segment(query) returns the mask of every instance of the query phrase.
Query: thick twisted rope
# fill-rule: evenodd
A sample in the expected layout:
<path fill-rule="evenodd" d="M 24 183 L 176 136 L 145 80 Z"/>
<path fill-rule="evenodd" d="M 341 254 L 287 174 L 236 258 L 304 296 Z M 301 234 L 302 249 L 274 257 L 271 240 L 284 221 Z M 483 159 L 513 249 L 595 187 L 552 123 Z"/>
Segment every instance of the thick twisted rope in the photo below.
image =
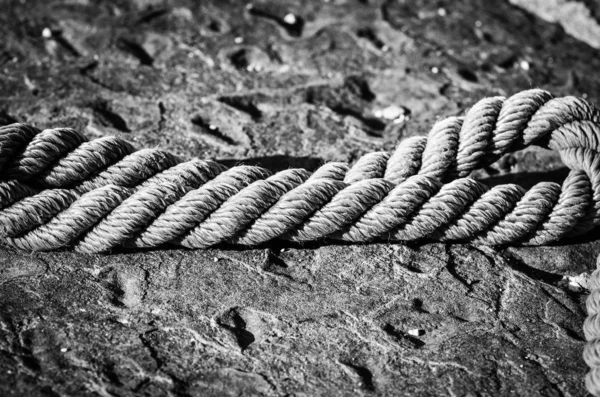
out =
<path fill-rule="evenodd" d="M 584 360 L 590 369 L 585 379 L 586 389 L 594 396 L 600 396 L 600 268 L 598 268 L 592 273 L 588 282 L 588 286 L 590 293 L 586 301 L 587 312 L 588 316 L 584 322 L 583 327 L 584 334 L 587 342 L 584 348 L 583 355 Z M 596 264 L 600 267 L 600 256 Z"/>
<path fill-rule="evenodd" d="M 600 269 L 596 269 L 592 274 L 589 281 L 589 285 L 590 293 L 586 301 L 588 316 L 585 321 L 583 328 L 585 337 L 587 342 L 584 348 L 583 356 L 584 360 L 591 369 L 588 373 L 585 379 L 586 387 L 591 394 L 595 396 L 600 396 Z"/>
<path fill-rule="evenodd" d="M 72 129 L 50 129 L 42 131 L 27 125 L 13 124 L 0 129 L 0 236 L 9 244 L 26 250 L 51 250 L 72 245 L 81 253 L 105 252 L 119 246 L 150 247 L 171 243 L 200 249 L 224 242 L 252 246 L 278 238 L 302 242 L 327 238 L 355 242 L 383 239 L 398 241 L 420 240 L 465 241 L 491 245 L 523 244 L 542 245 L 585 232 L 600 224 L 600 177 L 598 152 L 600 147 L 600 112 L 584 100 L 573 97 L 553 98 L 548 92 L 536 89 L 518 93 L 508 98 L 494 97 L 479 101 L 462 117 L 449 117 L 436 122 L 428 136 L 411 137 L 399 143 L 394 153 L 378 152 L 365 155 L 351 167 L 343 163 L 327 163 L 313 173 L 300 169 L 291 169 L 273 174 L 261 167 L 239 166 L 228 169 L 212 161 L 193 160 L 185 162 L 169 153 L 154 149 L 137 150 L 124 140 L 110 136 L 90 141 Z M 571 172 L 562 185 L 542 181 L 528 191 L 511 184 L 489 187 L 467 176 L 475 169 L 491 164 L 505 154 L 533 145 L 558 151 Z"/>

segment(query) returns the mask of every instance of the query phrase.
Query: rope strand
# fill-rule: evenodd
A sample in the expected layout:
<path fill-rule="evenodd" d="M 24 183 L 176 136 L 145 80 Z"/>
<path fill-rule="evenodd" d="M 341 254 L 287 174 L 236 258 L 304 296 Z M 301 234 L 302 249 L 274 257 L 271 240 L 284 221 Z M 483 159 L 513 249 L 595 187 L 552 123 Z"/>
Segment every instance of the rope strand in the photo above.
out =
<path fill-rule="evenodd" d="M 590 394 L 594 396 L 600 396 L 600 268 L 597 268 L 591 275 L 588 281 L 588 288 L 590 292 L 586 301 L 586 307 L 588 316 L 585 320 L 583 326 L 584 335 L 587 342 L 584 347 L 583 354 L 583 359 L 590 368 L 585 378 L 585 385 Z M 598 257 L 597 266 L 600 266 L 600 257 Z"/>
<path fill-rule="evenodd" d="M 228 169 L 212 161 L 193 160 L 185 162 L 169 153 L 153 149 L 135 150 L 127 141 L 111 136 L 89 141 L 73 130 L 62 128 L 40 131 L 27 125 L 13 124 L 0 129 L 0 237 L 13 246 L 28 250 L 50 250 L 72 245 L 82 253 L 106 252 L 118 246 L 151 247 L 170 242 L 192 248 L 204 248 L 224 242 L 254 246 L 277 238 L 301 242 L 327 238 L 355 242 L 383 239 L 398 241 L 418 240 L 467 241 L 491 245 L 523 244 L 530 245 L 548 244 L 565 237 L 584 233 L 600 224 L 600 112 L 584 100 L 572 97 L 554 98 L 546 91 L 536 89 L 520 92 L 508 98 L 494 97 L 479 101 L 462 117 L 449 117 L 436 122 L 428 136 L 413 137 L 400 142 L 394 153 L 376 152 L 361 157 L 352 168 L 343 163 L 327 163 L 312 173 L 298 169 L 271 174 L 261 167 L 238 166 Z M 572 170 L 563 185 L 543 181 L 526 192 L 513 184 L 489 187 L 468 177 L 473 170 L 486 166 L 508 153 L 533 144 L 558 151 L 565 165 Z"/>

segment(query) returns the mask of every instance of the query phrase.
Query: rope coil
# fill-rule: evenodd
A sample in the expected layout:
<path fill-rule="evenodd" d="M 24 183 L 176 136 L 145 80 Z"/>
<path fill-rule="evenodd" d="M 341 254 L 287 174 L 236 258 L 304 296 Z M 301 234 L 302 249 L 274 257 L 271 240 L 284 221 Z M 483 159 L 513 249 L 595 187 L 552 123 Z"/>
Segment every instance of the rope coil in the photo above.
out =
<path fill-rule="evenodd" d="M 60 128 L 41 131 L 26 124 L 13 124 L 0 128 L 0 236 L 10 245 L 27 250 L 53 250 L 70 245 L 82 253 L 102 253 L 119 246 L 152 247 L 167 243 L 202 249 L 224 242 L 252 246 L 278 238 L 301 242 L 327 238 L 360 243 L 377 239 L 408 241 L 414 240 L 467 241 L 490 245 L 524 244 L 543 245 L 586 232 L 600 224 L 600 112 L 583 99 L 572 97 L 554 98 L 544 90 L 532 89 L 507 98 L 495 97 L 479 100 L 463 117 L 450 117 L 437 121 L 428 135 L 403 139 L 393 153 L 377 152 L 363 156 L 351 167 L 344 163 L 327 163 L 312 173 L 301 169 L 284 170 L 273 175 L 261 167 L 239 166 L 228 169 L 216 162 L 197 160 L 185 161 L 158 149 L 135 150 L 129 142 L 110 136 L 90 141 L 72 129 Z M 513 184 L 489 187 L 467 176 L 474 170 L 491 164 L 503 155 L 533 145 L 556 150 L 571 172 L 562 185 L 542 181 L 527 191 Z"/>

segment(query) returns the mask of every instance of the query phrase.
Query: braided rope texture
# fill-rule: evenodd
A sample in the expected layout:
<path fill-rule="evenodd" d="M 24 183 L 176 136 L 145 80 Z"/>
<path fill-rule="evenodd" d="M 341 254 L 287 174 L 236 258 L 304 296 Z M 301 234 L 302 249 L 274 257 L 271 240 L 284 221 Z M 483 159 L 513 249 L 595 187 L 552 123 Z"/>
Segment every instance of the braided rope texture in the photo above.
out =
<path fill-rule="evenodd" d="M 584 346 L 583 357 L 590 370 L 586 376 L 585 381 L 586 387 L 590 394 L 594 396 L 600 397 L 600 268 L 598 268 L 592 273 L 588 283 L 590 293 L 586 301 L 586 305 L 588 317 L 584 320 L 583 329 L 586 341 L 586 345 Z M 597 262 L 598 267 L 600 267 L 600 255 Z"/>
<path fill-rule="evenodd" d="M 312 173 L 302 169 L 289 169 L 273 174 L 258 166 L 238 166 L 227 169 L 214 161 L 184 160 L 158 149 L 136 150 L 131 144 L 112 135 L 90 141 L 74 130 L 66 128 L 40 130 L 20 123 L 0 128 L 0 236 L 7 244 L 26 250 L 52 250 L 70 246 L 83 253 L 103 253 L 118 247 L 154 247 L 167 243 L 193 248 L 206 248 L 223 242 L 253 247 L 277 238 L 300 242 L 328 239 L 361 242 L 383 239 L 393 241 L 465 241 L 489 245 L 542 245 L 587 232 L 600 224 L 600 111 L 581 98 L 571 97 L 555 98 L 544 90 L 532 89 L 507 97 L 490 97 L 479 101 L 462 117 L 446 117 L 436 122 L 427 136 L 411 137 L 400 142 L 393 153 L 377 152 L 366 154 L 351 167 L 344 163 L 328 162 Z M 468 176 L 474 170 L 491 164 L 504 155 L 533 145 L 558 151 L 564 164 L 572 170 L 562 185 L 541 181 L 528 191 L 511 183 L 490 188 Z"/>

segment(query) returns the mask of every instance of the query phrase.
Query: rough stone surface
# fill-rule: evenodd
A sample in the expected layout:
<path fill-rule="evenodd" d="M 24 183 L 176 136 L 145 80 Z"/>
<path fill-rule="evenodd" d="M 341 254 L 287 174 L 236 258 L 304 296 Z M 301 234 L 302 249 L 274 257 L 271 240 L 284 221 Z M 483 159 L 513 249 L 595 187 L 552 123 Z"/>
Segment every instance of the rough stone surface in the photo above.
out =
<path fill-rule="evenodd" d="M 121 251 L 102 256 L 80 255 L 70 251 L 36 254 L 0 248 L 0 396 L 219 396 L 406 395 L 493 396 L 514 395 L 583 396 L 585 366 L 581 357 L 585 294 L 572 288 L 578 275 L 593 270 L 600 247 L 597 233 L 553 247 L 491 249 L 458 244 L 372 245 L 313 244 L 302 247 L 280 244 L 249 250 L 224 247 L 199 252 L 167 247 L 141 252 Z M 0 124 L 23 120 L 41 127 L 66 126 L 81 130 L 90 138 L 116 133 L 142 147 L 160 147 L 186 157 L 215 158 L 227 164 L 246 162 L 277 170 L 295 166 L 313 169 L 327 160 L 353 161 L 368 150 L 391 150 L 400 138 L 425 133 L 438 116 L 463 113 L 473 102 L 487 95 L 506 95 L 535 86 L 560 95 L 580 95 L 593 102 L 600 98 L 600 52 L 567 34 L 561 25 L 550 23 L 506 1 L 382 1 L 368 0 L 292 1 L 199 1 L 16 1 L 0 1 Z M 517 182 L 527 187 L 541 180 L 561 181 L 567 173 L 555 153 L 529 147 L 474 175 L 491 184 Z M 597 16 L 597 3 L 588 0 L 584 21 Z M 525 7 L 536 1 L 517 1 Z"/>
<path fill-rule="evenodd" d="M 600 2 L 597 0 L 587 0 L 591 9 L 587 8 L 589 5 L 579 1 L 559 0 L 510 0 L 513 4 L 521 6 L 535 13 L 542 18 L 551 22 L 558 22 L 565 28 L 566 32 L 596 48 L 600 48 L 600 26 L 595 19 L 595 15 L 600 7 Z"/>

